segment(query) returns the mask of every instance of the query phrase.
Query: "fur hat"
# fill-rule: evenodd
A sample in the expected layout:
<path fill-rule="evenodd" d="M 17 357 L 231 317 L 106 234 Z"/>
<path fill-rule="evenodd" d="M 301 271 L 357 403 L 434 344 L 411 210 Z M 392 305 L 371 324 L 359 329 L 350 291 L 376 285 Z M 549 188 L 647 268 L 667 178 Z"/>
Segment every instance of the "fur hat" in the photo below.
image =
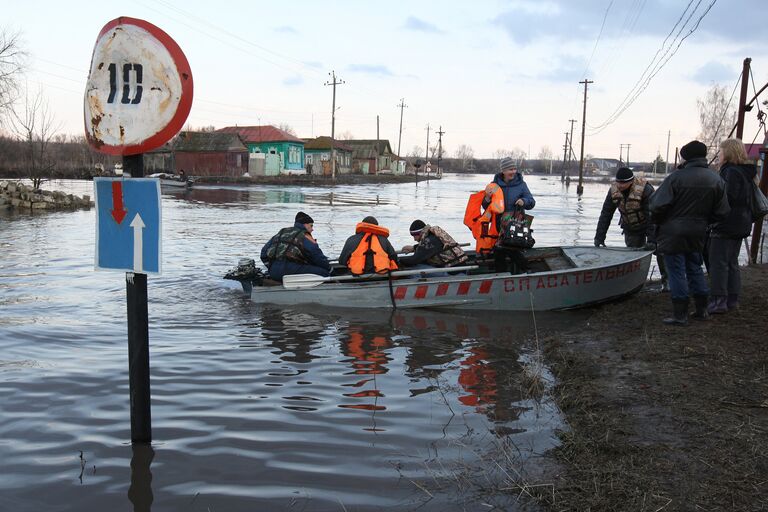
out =
<path fill-rule="evenodd" d="M 374 225 L 378 225 L 378 222 L 376 218 L 372 216 L 367 216 L 361 221 L 364 223 L 372 224 Z"/>
<path fill-rule="evenodd" d="M 309 215 L 301 211 L 297 213 L 295 218 L 295 222 L 302 224 L 312 224 L 315 222 L 314 221 Z"/>
<path fill-rule="evenodd" d="M 687 161 L 698 158 L 707 158 L 707 146 L 703 143 L 697 140 L 695 140 L 683 146 L 680 150 L 680 154 L 681 158 Z"/>
<path fill-rule="evenodd" d="M 513 158 L 509 157 L 505 157 L 500 160 L 500 170 L 503 171 L 509 169 L 517 169 L 517 164 Z"/>
<path fill-rule="evenodd" d="M 412 235 L 420 233 L 425 227 L 427 225 L 421 220 L 416 219 L 418 220 L 414 220 L 410 226 L 409 230 Z"/>
<path fill-rule="evenodd" d="M 621 167 L 623 168 L 619 168 L 616 174 L 615 179 L 616 182 L 628 182 L 634 180 L 634 175 L 632 170 L 626 167 Z"/>

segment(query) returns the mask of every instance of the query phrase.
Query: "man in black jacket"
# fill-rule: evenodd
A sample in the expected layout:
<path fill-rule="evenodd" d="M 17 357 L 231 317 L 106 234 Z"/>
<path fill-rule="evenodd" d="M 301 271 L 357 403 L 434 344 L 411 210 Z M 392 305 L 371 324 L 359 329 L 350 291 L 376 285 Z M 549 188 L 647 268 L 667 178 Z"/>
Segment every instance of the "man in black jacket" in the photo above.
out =
<path fill-rule="evenodd" d="M 653 220 L 658 226 L 656 237 L 658 252 L 664 256 L 673 306 L 673 316 L 663 320 L 665 324 L 687 325 L 689 295 L 693 296 L 696 307 L 695 318 L 708 319 L 707 307 L 709 288 L 701 266 L 703 262 L 703 252 L 709 224 L 724 219 L 730 210 L 723 182 L 715 172 L 708 168 L 706 145 L 698 141 L 692 141 L 681 148 L 680 154 L 684 162 L 665 179 L 651 198 L 650 209 Z"/>

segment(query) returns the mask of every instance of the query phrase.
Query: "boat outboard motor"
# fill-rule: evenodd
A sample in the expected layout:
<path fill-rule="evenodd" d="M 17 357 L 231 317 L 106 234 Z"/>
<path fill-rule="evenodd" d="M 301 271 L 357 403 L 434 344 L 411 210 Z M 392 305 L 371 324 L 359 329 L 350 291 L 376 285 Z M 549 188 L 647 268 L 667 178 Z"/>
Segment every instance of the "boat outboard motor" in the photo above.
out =
<path fill-rule="evenodd" d="M 265 275 L 261 268 L 257 268 L 253 259 L 247 258 L 243 258 L 238 261 L 238 266 L 230 270 L 224 277 L 224 279 L 236 280 L 240 282 L 244 292 L 250 296 L 253 286 L 262 286 Z"/>

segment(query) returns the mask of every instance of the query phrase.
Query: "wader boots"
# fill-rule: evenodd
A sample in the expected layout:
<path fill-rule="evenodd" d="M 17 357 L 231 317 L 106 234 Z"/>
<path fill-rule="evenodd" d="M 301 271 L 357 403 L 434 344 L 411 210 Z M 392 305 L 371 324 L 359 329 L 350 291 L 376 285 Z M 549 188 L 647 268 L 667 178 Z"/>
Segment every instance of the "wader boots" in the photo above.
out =
<path fill-rule="evenodd" d="M 709 301 L 709 297 L 706 295 L 694 295 L 695 312 L 692 316 L 696 319 L 701 320 L 708 320 L 710 317 L 708 310 Z"/>
<path fill-rule="evenodd" d="M 672 299 L 673 315 L 662 320 L 663 323 L 669 325 L 687 325 L 688 321 L 688 299 Z"/>
<path fill-rule="evenodd" d="M 727 297 L 727 307 L 729 311 L 735 310 L 739 309 L 739 298 L 738 294 L 729 294 Z"/>
<path fill-rule="evenodd" d="M 723 295 L 714 295 L 709 299 L 709 304 L 707 309 L 709 314 L 720 314 L 727 313 L 728 309 L 727 302 L 727 297 Z"/>

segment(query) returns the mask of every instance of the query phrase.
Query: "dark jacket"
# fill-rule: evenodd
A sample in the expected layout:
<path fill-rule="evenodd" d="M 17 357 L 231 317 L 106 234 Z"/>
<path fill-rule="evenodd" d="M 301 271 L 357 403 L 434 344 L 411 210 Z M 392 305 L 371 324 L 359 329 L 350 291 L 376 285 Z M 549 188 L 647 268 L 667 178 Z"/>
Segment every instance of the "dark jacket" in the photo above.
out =
<path fill-rule="evenodd" d="M 646 182 L 642 195 L 641 202 L 641 209 L 646 220 L 644 224 L 636 226 L 631 226 L 625 225 L 623 217 L 620 217 L 619 224 L 624 233 L 640 234 L 645 233 L 649 241 L 654 241 L 655 235 L 655 225 L 651 222 L 649 208 L 650 198 L 654 191 L 654 187 L 649 183 Z M 604 243 L 611 221 L 618 206 L 613 200 L 610 188 L 603 204 L 596 231 L 595 242 Z M 631 189 L 628 189 L 623 192 L 625 200 Z"/>
<path fill-rule="evenodd" d="M 270 261 L 267 254 L 268 250 L 275 241 L 276 234 L 262 248 L 260 256 L 263 263 L 268 267 L 270 276 L 274 279 L 281 280 L 284 275 L 289 275 L 303 273 L 313 273 L 324 276 L 328 276 L 330 272 L 330 265 L 328 259 L 319 247 L 316 241 L 305 236 L 302 241 L 301 252 L 306 261 L 305 264 L 284 259 L 274 261 Z M 303 229 L 303 224 L 295 223 L 295 227 Z"/>
<path fill-rule="evenodd" d="M 528 210 L 533 209 L 536 203 L 526 184 L 523 179 L 522 175 L 518 172 L 508 184 L 504 181 L 502 173 L 497 173 L 494 178 L 493 183 L 497 184 L 501 189 L 504 195 L 504 203 L 505 211 L 513 211 L 515 208 L 515 203 L 518 199 L 522 198 L 524 202 L 524 209 Z M 483 204 L 483 207 L 487 207 L 487 204 Z"/>
<path fill-rule="evenodd" d="M 353 235 L 348 238 L 345 243 L 339 257 L 339 263 L 345 266 L 347 265 L 352 254 L 357 248 L 366 234 L 364 231 Z M 382 249 L 387 253 L 391 260 L 398 262 L 398 258 L 396 250 L 393 248 L 387 237 L 380 235 L 372 235 L 377 237 Z M 373 258 L 366 258 L 366 264 L 364 268 L 364 273 L 369 273 L 374 271 L 373 262 L 368 260 Z"/>
<path fill-rule="evenodd" d="M 745 238 L 751 233 L 752 219 L 751 203 L 752 199 L 752 181 L 757 173 L 755 164 L 731 164 L 725 163 L 720 170 L 720 177 L 724 180 L 728 200 L 731 210 L 725 219 L 712 225 L 711 232 L 711 237 L 738 239 Z"/>
<path fill-rule="evenodd" d="M 665 254 L 703 252 L 709 224 L 723 220 L 730 210 L 723 180 L 707 166 L 706 157 L 687 161 L 665 179 L 651 198 L 650 207 L 653 222 L 658 226 L 656 237 L 658 253 Z"/>
<path fill-rule="evenodd" d="M 443 242 L 435 235 L 429 232 L 427 235 L 423 237 L 417 245 L 415 245 L 413 255 L 400 257 L 400 263 L 401 267 L 412 267 L 421 264 L 426 264 L 426 261 L 442 252 L 444 248 Z"/>

